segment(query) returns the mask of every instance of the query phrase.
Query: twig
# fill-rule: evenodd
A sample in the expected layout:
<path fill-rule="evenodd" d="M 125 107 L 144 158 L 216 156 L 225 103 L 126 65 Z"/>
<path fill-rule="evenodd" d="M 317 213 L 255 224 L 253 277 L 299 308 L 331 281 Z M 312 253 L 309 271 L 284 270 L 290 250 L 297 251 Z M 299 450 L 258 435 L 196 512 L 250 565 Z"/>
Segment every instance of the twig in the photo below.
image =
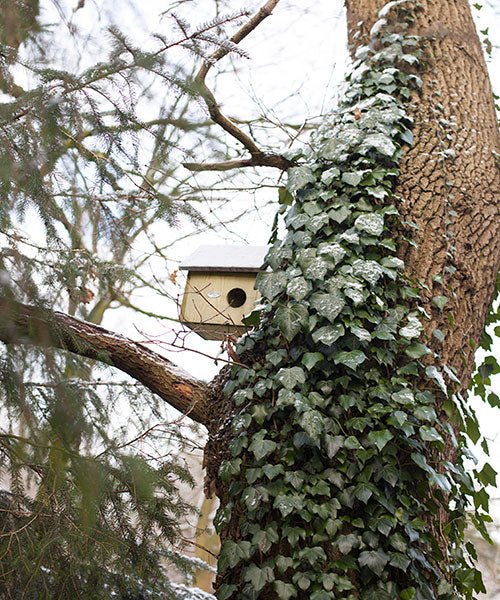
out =
<path fill-rule="evenodd" d="M 282 156 L 264 152 L 260 149 L 252 138 L 241 129 L 230 119 L 223 114 L 213 93 L 206 84 L 205 80 L 208 73 L 215 63 L 227 55 L 231 50 L 230 45 L 220 47 L 205 60 L 194 79 L 195 88 L 205 103 L 212 120 L 242 144 L 249 152 L 252 158 L 228 161 L 221 163 L 184 163 L 185 167 L 192 171 L 222 171 L 243 167 L 270 166 L 286 171 L 293 163 Z M 238 44 L 246 37 L 266 18 L 271 15 L 279 0 L 268 0 L 229 40 L 234 44 Z"/>

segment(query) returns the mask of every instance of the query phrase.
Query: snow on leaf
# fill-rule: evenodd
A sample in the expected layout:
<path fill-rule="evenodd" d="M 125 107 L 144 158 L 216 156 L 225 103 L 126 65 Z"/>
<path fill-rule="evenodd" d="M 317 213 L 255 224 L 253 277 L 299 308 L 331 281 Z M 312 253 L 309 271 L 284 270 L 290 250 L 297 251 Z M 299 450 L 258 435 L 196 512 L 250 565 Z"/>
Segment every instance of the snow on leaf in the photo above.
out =
<path fill-rule="evenodd" d="M 256 284 L 257 289 L 261 292 L 262 296 L 270 300 L 285 290 L 287 282 L 287 278 L 284 272 L 261 272 L 257 275 Z"/>
<path fill-rule="evenodd" d="M 428 378 L 434 380 L 438 385 L 445 395 L 448 395 L 448 389 L 442 374 L 440 372 L 435 366 L 430 366 L 426 368 L 425 372 Z"/>
<path fill-rule="evenodd" d="M 332 244 L 327 244 L 319 247 L 318 254 L 326 259 L 329 259 L 333 261 L 335 265 L 339 263 L 345 255 L 346 251 L 338 244 L 334 243 Z"/>
<path fill-rule="evenodd" d="M 365 361 L 367 357 L 362 351 L 358 350 L 351 351 L 342 351 L 335 354 L 334 359 L 335 364 L 343 364 L 353 369 L 354 370 Z"/>
<path fill-rule="evenodd" d="M 419 337 L 422 330 L 422 325 L 419 320 L 416 316 L 409 315 L 407 320 L 408 324 L 404 327 L 399 330 L 399 334 L 403 337 L 410 339 Z"/>
<path fill-rule="evenodd" d="M 342 181 L 353 187 L 357 187 L 361 180 L 362 180 L 363 174 L 362 172 L 344 172 L 342 175 Z"/>
<path fill-rule="evenodd" d="M 322 327 L 314 331 L 312 334 L 313 341 L 316 343 L 320 342 L 328 346 L 330 346 L 345 333 L 344 325 L 340 324 L 331 325 Z"/>
<path fill-rule="evenodd" d="M 345 304 L 345 300 L 337 293 L 326 293 L 316 292 L 311 297 L 311 305 L 318 313 L 320 315 L 328 319 L 329 321 L 334 322 L 337 316 L 338 316 Z"/>
<path fill-rule="evenodd" d="M 277 381 L 281 383 L 286 389 L 291 390 L 301 384 L 305 383 L 306 379 L 305 373 L 302 368 L 298 367 L 293 367 L 289 368 L 281 368 L 278 372 L 276 376 Z"/>
<path fill-rule="evenodd" d="M 309 183 L 313 183 L 316 179 L 312 171 L 309 167 L 303 166 L 295 167 L 288 170 L 288 179 L 286 187 L 289 192 L 293 193 L 300 189 L 304 187 Z"/>
<path fill-rule="evenodd" d="M 311 285 L 302 277 L 296 277 L 289 282 L 287 286 L 287 292 L 294 300 L 299 301 L 305 298 L 311 287 Z"/>
<path fill-rule="evenodd" d="M 382 267 L 376 261 L 370 260 L 365 260 L 359 259 L 353 262 L 352 269 L 354 276 L 360 277 L 368 281 L 371 285 L 375 285 L 383 273 Z"/>
<path fill-rule="evenodd" d="M 364 231 L 369 234 L 375 236 L 380 236 L 384 229 L 384 217 L 378 214 L 371 213 L 369 214 L 360 215 L 355 221 L 354 224 L 355 228 L 359 230 Z"/>
<path fill-rule="evenodd" d="M 377 133 L 366 136 L 361 146 L 360 151 L 367 151 L 373 148 L 382 154 L 386 156 L 391 156 L 396 152 L 396 147 L 391 138 L 381 133 Z"/>

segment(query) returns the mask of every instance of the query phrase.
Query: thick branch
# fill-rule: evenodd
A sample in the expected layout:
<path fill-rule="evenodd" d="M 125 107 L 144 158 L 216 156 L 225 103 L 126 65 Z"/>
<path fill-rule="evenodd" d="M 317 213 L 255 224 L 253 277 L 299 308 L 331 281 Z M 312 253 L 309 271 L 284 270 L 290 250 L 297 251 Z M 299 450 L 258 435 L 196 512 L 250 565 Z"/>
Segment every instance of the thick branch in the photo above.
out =
<path fill-rule="evenodd" d="M 233 161 L 222 163 L 222 168 L 217 168 L 213 162 L 207 167 L 200 164 L 186 163 L 185 167 L 193 171 L 212 170 L 227 170 L 241 166 L 271 166 L 286 170 L 291 166 L 291 162 L 280 156 L 265 154 L 257 145 L 253 139 L 236 125 L 233 121 L 223 114 L 213 93 L 206 84 L 205 80 L 208 72 L 213 65 L 231 51 L 229 46 L 221 46 L 203 63 L 194 79 L 195 87 L 207 106 L 210 116 L 214 122 L 220 126 L 233 137 L 243 144 L 253 158 L 243 160 L 243 164 L 230 165 Z M 238 44 L 247 36 L 266 18 L 271 15 L 279 0 L 268 0 L 229 40 L 234 44 Z M 269 162 L 261 161 L 266 157 L 271 157 L 275 159 Z"/>
<path fill-rule="evenodd" d="M 0 297 L 0 341 L 9 344 L 23 344 L 59 348 L 115 367 L 128 374 L 177 409 L 199 423 L 206 424 L 206 408 L 207 386 L 184 371 L 166 358 L 137 342 L 93 324 L 79 320 L 59 312 L 39 308 L 23 304 L 6 297 Z"/>

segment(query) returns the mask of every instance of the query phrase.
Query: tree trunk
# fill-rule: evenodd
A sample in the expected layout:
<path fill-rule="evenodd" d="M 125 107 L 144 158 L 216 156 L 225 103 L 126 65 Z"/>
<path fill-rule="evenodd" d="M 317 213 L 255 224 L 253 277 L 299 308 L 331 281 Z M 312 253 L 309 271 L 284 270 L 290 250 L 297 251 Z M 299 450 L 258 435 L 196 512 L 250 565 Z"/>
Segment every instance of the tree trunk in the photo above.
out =
<path fill-rule="evenodd" d="M 405 260 L 405 272 L 420 290 L 420 304 L 426 315 L 423 341 L 434 351 L 423 360 L 428 364 L 438 364 L 461 381 L 453 389 L 464 393 L 470 382 L 474 356 L 492 297 L 500 259 L 498 200 L 500 188 L 495 152 L 499 150 L 499 137 L 485 61 L 467 0 L 422 0 L 419 9 L 413 9 L 409 34 L 419 36 L 424 70 L 419 73 L 423 81 L 420 92 L 414 91 L 407 112 L 413 117 L 413 145 L 405 146 L 394 196 L 405 228 L 395 234 L 399 243 L 398 256 Z M 259 428 L 249 424 L 265 402 L 274 406 L 276 397 L 259 393 L 241 409 L 219 396 L 218 404 L 225 407 L 219 421 L 208 427 L 214 434 L 207 447 L 208 477 L 215 480 L 222 507 L 219 517 L 221 537 L 226 546 L 217 584 L 221 598 L 426 598 L 437 597 L 438 592 L 429 575 L 437 559 L 428 557 L 430 564 L 421 567 L 421 578 L 430 585 L 416 590 L 402 565 L 393 578 L 375 564 L 371 571 L 380 573 L 384 590 L 370 591 L 362 567 L 345 568 L 343 581 L 338 572 L 321 593 L 311 585 L 306 572 L 301 582 L 300 568 L 277 558 L 288 560 L 294 545 L 322 556 L 310 559 L 309 570 L 321 570 L 328 561 L 348 560 L 350 552 L 338 544 L 331 544 L 320 535 L 290 538 L 290 518 L 276 525 L 280 511 L 269 509 L 259 526 L 249 518 L 248 490 L 262 483 L 251 471 L 255 454 L 235 449 L 249 427 L 248 447 L 258 439 Z M 351 52 L 370 41 L 370 31 L 385 0 L 346 0 Z M 454 563 L 447 550 L 448 494 L 436 494 L 438 507 L 433 514 L 423 512 L 443 563 Z M 457 449 L 451 437 L 440 447 L 428 448 L 428 459 L 440 473 L 444 460 L 455 461 Z M 265 363 L 263 356 L 271 347 L 262 339 L 253 351 L 240 359 L 259 371 Z M 269 461 L 279 475 L 269 475 L 268 489 L 282 478 L 291 489 L 289 468 L 271 456 Z M 260 419 L 268 440 L 278 439 L 284 421 Z M 235 415 L 250 415 L 244 426 L 231 435 L 228 424 Z M 444 426 L 447 419 L 441 407 L 446 395 L 437 393 L 436 409 Z M 345 545 L 355 528 L 350 524 L 351 514 L 341 529 Z M 408 464 L 402 477 L 413 478 L 415 465 Z M 366 559 L 378 560 L 365 539 Z M 294 356 L 294 341 L 282 343 L 289 355 Z M 444 575 L 450 584 L 449 593 L 457 592 L 452 575 Z M 272 493 L 261 502 L 278 507 Z M 241 457 L 241 464 L 229 475 L 237 456 Z M 216 475 L 222 459 L 223 481 Z M 305 499 L 318 502 L 311 490 Z M 341 520 L 350 512 L 338 510 Z M 225 423 L 225 436 L 221 435 L 221 423 Z M 255 553 L 252 546 L 260 544 L 260 551 Z M 234 377 L 241 376 L 241 370 L 235 369 Z M 432 496 L 434 492 L 428 490 L 422 494 Z M 246 380 L 240 387 L 253 385 Z"/>

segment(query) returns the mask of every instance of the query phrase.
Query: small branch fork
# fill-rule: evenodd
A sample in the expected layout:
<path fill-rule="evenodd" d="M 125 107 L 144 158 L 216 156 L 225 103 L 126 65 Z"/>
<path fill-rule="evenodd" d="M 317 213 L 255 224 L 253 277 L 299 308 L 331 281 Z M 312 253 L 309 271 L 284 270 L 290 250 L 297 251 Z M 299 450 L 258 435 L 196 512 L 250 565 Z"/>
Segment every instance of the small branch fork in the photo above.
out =
<path fill-rule="evenodd" d="M 206 105 L 212 120 L 242 144 L 250 154 L 250 158 L 238 159 L 217 163 L 182 163 L 189 171 L 224 171 L 237 168 L 264 166 L 277 168 L 281 170 L 286 170 L 294 164 L 281 155 L 265 152 L 258 147 L 254 140 L 241 129 L 231 120 L 223 114 L 213 93 L 206 84 L 205 80 L 210 69 L 220 60 L 230 52 L 230 47 L 221 46 L 203 63 L 194 79 L 195 86 Z M 234 44 L 238 44 L 246 37 L 266 18 L 271 15 L 279 0 L 268 0 L 229 40 Z"/>

